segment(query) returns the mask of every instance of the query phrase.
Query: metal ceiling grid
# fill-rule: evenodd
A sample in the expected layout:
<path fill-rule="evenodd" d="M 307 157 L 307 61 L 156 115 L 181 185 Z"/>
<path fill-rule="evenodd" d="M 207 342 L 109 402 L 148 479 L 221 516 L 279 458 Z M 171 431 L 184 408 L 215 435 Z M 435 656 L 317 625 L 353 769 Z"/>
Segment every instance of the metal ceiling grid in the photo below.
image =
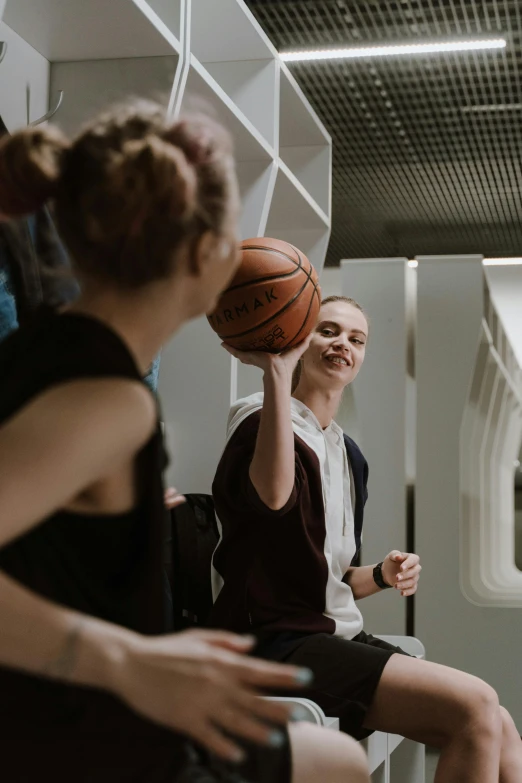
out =
<path fill-rule="evenodd" d="M 522 0 L 272 0 L 246 0 L 278 50 L 355 45 L 479 35 L 501 35 L 509 41 L 505 50 L 438 54 L 409 57 L 290 63 L 292 71 L 333 137 L 333 230 L 326 264 L 336 265 L 342 257 L 378 257 L 481 252 L 488 256 L 522 255 L 522 213 L 521 178 L 522 138 Z"/>

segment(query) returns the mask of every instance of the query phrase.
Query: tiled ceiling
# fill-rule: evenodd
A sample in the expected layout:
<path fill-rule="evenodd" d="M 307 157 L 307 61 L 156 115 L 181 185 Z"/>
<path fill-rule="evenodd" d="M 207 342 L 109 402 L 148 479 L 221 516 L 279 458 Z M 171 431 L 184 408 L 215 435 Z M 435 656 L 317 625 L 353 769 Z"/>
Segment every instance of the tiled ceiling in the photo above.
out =
<path fill-rule="evenodd" d="M 487 256 L 522 255 L 521 155 L 522 151 L 522 0 L 308 0 L 246 0 L 249 6 L 279 51 L 286 49 L 350 45 L 501 34 L 509 43 L 504 50 L 356 60 L 291 63 L 290 68 L 333 138 L 333 230 L 326 264 L 337 265 L 341 258 L 405 256 L 480 252 Z"/>

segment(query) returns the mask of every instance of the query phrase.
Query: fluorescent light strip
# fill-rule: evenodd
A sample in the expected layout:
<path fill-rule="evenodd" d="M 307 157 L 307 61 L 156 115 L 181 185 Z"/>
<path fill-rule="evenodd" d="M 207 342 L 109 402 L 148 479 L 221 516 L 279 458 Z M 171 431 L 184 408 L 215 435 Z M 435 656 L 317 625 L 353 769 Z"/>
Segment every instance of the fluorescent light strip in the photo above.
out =
<path fill-rule="evenodd" d="M 464 113 L 479 113 L 494 112 L 517 111 L 522 111 L 522 103 L 512 103 L 510 104 L 488 104 L 465 106 L 460 109 Z"/>
<path fill-rule="evenodd" d="M 454 40 L 445 42 L 359 47 L 336 49 L 318 49 L 314 50 L 281 52 L 280 56 L 282 60 L 289 62 L 334 59 L 346 59 L 406 55 L 415 55 L 429 53 L 469 51 L 474 50 L 501 49 L 506 47 L 506 40 L 489 38 L 463 41 Z"/>
<path fill-rule="evenodd" d="M 493 266 L 516 265 L 522 265 L 522 257 L 500 257 L 496 258 L 483 258 L 483 266 Z M 415 259 L 408 261 L 408 266 L 412 268 L 417 268 L 419 262 Z"/>

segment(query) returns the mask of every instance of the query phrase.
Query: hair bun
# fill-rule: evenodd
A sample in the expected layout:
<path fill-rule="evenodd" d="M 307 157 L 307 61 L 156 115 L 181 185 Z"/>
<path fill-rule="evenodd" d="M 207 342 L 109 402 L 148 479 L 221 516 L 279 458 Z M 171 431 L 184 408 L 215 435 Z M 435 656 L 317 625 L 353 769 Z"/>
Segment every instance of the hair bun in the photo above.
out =
<path fill-rule="evenodd" d="M 166 217 L 182 223 L 188 221 L 192 218 L 197 207 L 197 177 L 195 171 L 182 150 L 154 135 L 150 135 L 140 140 L 130 140 L 126 142 L 112 169 L 113 187 L 121 192 L 128 204 L 128 212 L 132 220 L 130 234 L 135 236 L 139 233 L 151 210 L 156 209 L 161 204 Z"/>
<path fill-rule="evenodd" d="M 33 212 L 56 194 L 60 178 L 62 157 L 69 144 L 66 138 L 57 128 L 51 126 L 40 128 L 27 128 L 0 140 L 0 214 L 9 217 L 17 217 Z"/>

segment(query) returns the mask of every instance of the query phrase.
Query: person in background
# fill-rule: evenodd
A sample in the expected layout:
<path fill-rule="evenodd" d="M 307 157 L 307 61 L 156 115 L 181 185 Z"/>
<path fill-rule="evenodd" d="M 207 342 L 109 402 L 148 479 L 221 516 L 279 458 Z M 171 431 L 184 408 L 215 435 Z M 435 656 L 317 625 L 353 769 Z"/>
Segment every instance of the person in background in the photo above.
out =
<path fill-rule="evenodd" d="M 340 717 L 341 729 L 361 739 L 375 730 L 398 734 L 441 750 L 436 783 L 520 783 L 522 779 L 522 745 L 517 728 L 490 685 L 466 673 L 416 658 L 364 631 L 359 601 L 390 587 L 405 598 L 416 593 L 421 568 L 418 555 L 392 550 L 377 564 L 357 566 L 367 491 L 368 466 L 356 443 L 343 433 L 335 419 L 344 388 L 354 381 L 363 364 L 369 332 L 368 321 L 360 305 L 350 298 L 335 296 L 323 300 L 317 324 L 305 344 L 280 354 L 227 350 L 243 362 L 262 368 L 264 392 L 238 401 L 230 411 L 226 446 L 213 483 L 214 502 L 223 534 L 214 556 L 214 604 L 211 626 L 259 635 L 258 655 L 311 668 L 316 678 L 305 694 L 322 706 L 328 715 Z"/>
<path fill-rule="evenodd" d="M 231 143 L 223 128 L 206 117 L 188 117 L 172 123 L 156 104 L 134 102 L 101 115 L 71 142 L 55 128 L 26 129 L 0 142 L 0 215 L 8 219 L 30 214 L 52 198 L 57 222 L 81 286 L 81 294 L 69 307 L 42 307 L 0 343 L 0 730 L 2 738 L 1 779 L 7 783 L 25 783 L 38 777 L 58 783 L 136 781 L 180 783 L 249 781 L 262 783 L 368 781 L 363 752 L 341 734 L 298 723 L 290 727 L 291 753 L 285 727 L 291 712 L 286 705 L 260 698 L 260 690 L 295 688 L 309 680 L 309 671 L 247 657 L 254 640 L 223 632 L 168 633 L 163 565 L 165 522 L 162 473 L 166 464 L 157 401 L 142 380 L 161 348 L 184 322 L 211 309 L 237 267 L 236 224 L 239 206 Z"/>

